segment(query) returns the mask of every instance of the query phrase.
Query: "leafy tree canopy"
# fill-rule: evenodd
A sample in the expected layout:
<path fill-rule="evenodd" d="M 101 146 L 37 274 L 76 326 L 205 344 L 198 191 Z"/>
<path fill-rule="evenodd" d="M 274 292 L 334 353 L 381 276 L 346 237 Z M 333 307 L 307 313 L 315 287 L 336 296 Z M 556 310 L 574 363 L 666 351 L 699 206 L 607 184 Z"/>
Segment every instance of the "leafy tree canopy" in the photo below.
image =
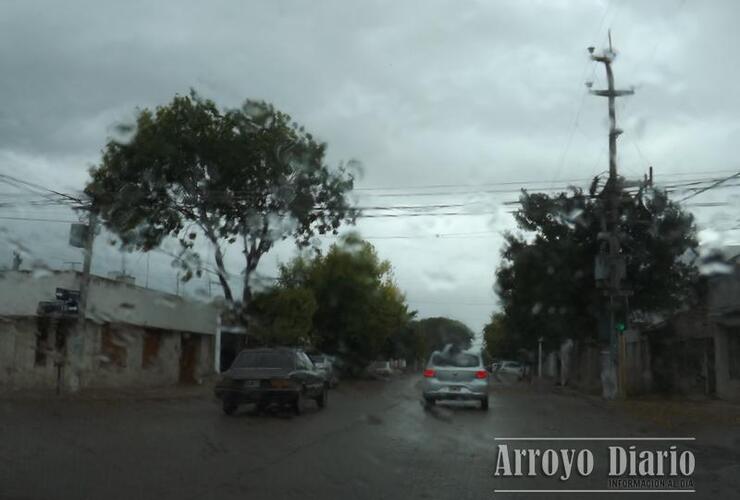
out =
<path fill-rule="evenodd" d="M 277 287 L 270 290 L 256 294 L 250 305 L 250 336 L 263 345 L 276 346 L 274 345 L 303 346 L 310 345 L 312 341 L 311 337 L 313 317 L 317 308 L 316 301 L 312 292 L 304 288 L 293 288 Z"/>
<path fill-rule="evenodd" d="M 411 316 L 403 294 L 394 283 L 390 263 L 379 259 L 373 246 L 355 235 L 349 235 L 330 248 L 326 255 L 297 258 L 281 269 L 281 286 L 305 288 L 313 292 L 317 306 L 313 319 L 312 333 L 315 346 L 324 352 L 341 355 L 352 369 L 362 369 L 369 362 L 381 355 L 388 339 L 405 328 Z"/>
<path fill-rule="evenodd" d="M 93 169 L 86 191 L 108 228 L 118 235 L 124 246 L 146 251 L 156 247 L 167 237 L 177 237 L 183 249 L 197 258 L 180 260 L 190 273 L 200 271 L 196 239 L 202 236 L 213 245 L 220 282 L 228 302 L 239 302 L 232 293 L 223 259 L 224 245 L 238 243 L 242 248 L 244 259 L 244 288 L 242 302 L 247 303 L 251 297 L 250 278 L 261 258 L 279 240 L 292 237 L 299 245 L 307 245 L 315 234 L 336 233 L 341 224 L 354 221 L 355 211 L 351 208 L 347 195 L 353 186 L 353 177 L 345 168 L 331 169 L 324 162 L 326 147 L 287 115 L 265 102 L 248 100 L 238 109 L 221 110 L 211 100 L 202 99 L 193 91 L 187 96 L 176 96 L 168 105 L 138 111 L 135 127 L 122 127 L 129 140 L 110 140 L 104 150 L 101 164 Z"/>
<path fill-rule="evenodd" d="M 599 236 L 602 231 L 601 209 L 602 199 L 595 195 L 595 185 L 588 195 L 577 189 L 553 196 L 540 193 L 523 193 L 515 216 L 520 232 L 506 234 L 501 264 L 496 274 L 496 289 L 503 306 L 504 318 L 496 317 L 490 326 L 494 331 L 502 325 L 505 334 L 511 336 L 519 347 L 534 348 L 540 336 L 544 336 L 547 347 L 555 347 L 562 338 L 597 337 L 598 317 L 604 303 L 603 291 L 597 287 L 594 274 L 595 258 L 604 242 Z M 692 215 L 684 211 L 663 192 L 657 190 L 635 196 L 624 195 L 620 203 L 619 232 L 621 236 L 620 244 L 626 264 L 626 282 L 622 285 L 634 293 L 629 299 L 631 311 L 656 312 L 669 311 L 682 306 L 692 299 L 692 285 L 696 277 L 695 268 L 681 259 L 688 250 L 697 248 L 696 230 Z"/>
<path fill-rule="evenodd" d="M 497 359 L 516 359 L 517 355 L 518 344 L 516 336 L 516 332 L 508 332 L 506 329 L 506 316 L 501 312 L 492 314 L 490 321 L 485 326 L 483 332 L 485 351 L 488 360 Z"/>

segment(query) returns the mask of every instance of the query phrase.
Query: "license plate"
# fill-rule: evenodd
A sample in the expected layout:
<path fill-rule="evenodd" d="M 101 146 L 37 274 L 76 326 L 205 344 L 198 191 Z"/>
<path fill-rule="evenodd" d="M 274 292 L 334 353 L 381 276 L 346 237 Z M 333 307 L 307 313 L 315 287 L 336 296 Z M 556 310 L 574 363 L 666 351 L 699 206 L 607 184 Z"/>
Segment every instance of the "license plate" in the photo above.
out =
<path fill-rule="evenodd" d="M 453 392 L 459 392 L 461 391 L 461 387 L 457 386 L 453 386 L 448 389 Z"/>
<path fill-rule="evenodd" d="M 248 380 L 246 381 L 245 382 L 245 387 L 250 388 L 255 388 L 259 387 L 260 383 L 260 381 L 258 380 Z"/>

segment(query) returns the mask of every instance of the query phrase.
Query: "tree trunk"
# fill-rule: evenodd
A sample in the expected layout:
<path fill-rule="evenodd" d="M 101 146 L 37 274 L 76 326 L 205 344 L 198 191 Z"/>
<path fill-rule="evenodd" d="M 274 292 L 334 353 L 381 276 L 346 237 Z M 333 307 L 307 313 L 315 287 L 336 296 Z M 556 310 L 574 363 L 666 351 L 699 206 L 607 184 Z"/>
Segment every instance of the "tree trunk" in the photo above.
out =
<path fill-rule="evenodd" d="M 219 245 L 214 241 L 215 249 L 215 261 L 217 266 L 218 274 L 219 281 L 221 285 L 226 299 L 229 303 L 234 304 L 233 294 L 226 278 L 226 272 L 224 263 L 223 259 L 223 255 Z"/>

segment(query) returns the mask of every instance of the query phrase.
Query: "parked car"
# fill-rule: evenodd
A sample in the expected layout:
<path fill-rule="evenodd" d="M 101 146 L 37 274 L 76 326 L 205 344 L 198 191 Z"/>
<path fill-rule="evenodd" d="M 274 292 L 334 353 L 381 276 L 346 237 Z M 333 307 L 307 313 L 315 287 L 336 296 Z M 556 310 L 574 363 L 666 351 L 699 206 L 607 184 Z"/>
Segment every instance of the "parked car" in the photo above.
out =
<path fill-rule="evenodd" d="M 441 400 L 466 400 L 479 401 L 481 409 L 488 410 L 489 404 L 488 394 L 489 390 L 488 373 L 480 354 L 473 352 L 442 352 L 436 351 L 431 356 L 424 371 L 423 398 L 427 404 L 432 405 Z"/>
<path fill-rule="evenodd" d="M 334 366 L 333 360 L 330 356 L 320 353 L 309 353 L 308 355 L 311 360 L 318 371 L 321 372 L 330 387 L 336 387 L 338 384 L 338 376 Z"/>
<path fill-rule="evenodd" d="M 376 377 L 381 377 L 385 378 L 389 377 L 393 374 L 393 370 L 391 366 L 389 361 L 375 361 L 368 366 L 367 371 L 369 375 Z"/>
<path fill-rule="evenodd" d="M 497 361 L 493 361 L 491 365 L 490 370 L 492 373 L 497 372 L 500 367 L 501 363 L 502 362 Z"/>
<path fill-rule="evenodd" d="M 297 415 L 302 413 L 306 400 L 314 399 L 320 408 L 324 408 L 328 401 L 328 385 L 322 373 L 318 371 L 308 356 L 302 350 L 290 348 L 260 348 L 242 350 L 214 389 L 215 394 L 222 402 L 223 411 L 228 415 L 234 414 L 240 405 L 255 402 L 260 409 L 273 405 L 290 406 Z"/>
<path fill-rule="evenodd" d="M 525 368 L 523 364 L 516 361 L 503 361 L 497 371 L 501 374 L 515 375 L 518 378 L 522 378 L 525 372 Z"/>

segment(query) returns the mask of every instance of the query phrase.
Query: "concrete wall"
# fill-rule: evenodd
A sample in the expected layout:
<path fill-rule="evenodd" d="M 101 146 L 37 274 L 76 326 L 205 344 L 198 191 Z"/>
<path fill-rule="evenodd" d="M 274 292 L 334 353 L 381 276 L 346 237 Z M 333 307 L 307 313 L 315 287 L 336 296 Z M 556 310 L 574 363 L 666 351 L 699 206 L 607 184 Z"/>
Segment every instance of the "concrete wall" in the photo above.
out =
<path fill-rule="evenodd" d="M 572 385 L 587 393 L 594 394 L 599 394 L 601 391 L 601 365 L 600 350 L 597 345 L 588 343 L 581 342 L 576 344 L 573 354 L 572 367 Z"/>
<path fill-rule="evenodd" d="M 182 378 L 183 338 L 194 347 L 195 354 L 190 381 L 198 381 L 213 373 L 214 336 L 159 329 L 148 329 L 126 324 L 98 324 L 88 320 L 84 331 L 78 331 L 72 320 L 53 321 L 45 325 L 43 318 L 9 318 L 0 319 L 0 390 L 45 389 L 53 390 L 57 384 L 57 362 L 62 364 L 62 387 L 72 391 L 87 388 L 164 386 L 180 383 Z M 42 332 L 48 332 L 47 342 L 40 341 Z M 57 332 L 61 332 L 62 346 L 57 345 Z"/>
<path fill-rule="evenodd" d="M 733 353 L 730 348 L 730 336 L 740 337 L 740 327 L 720 327 L 718 326 L 714 335 L 715 347 L 716 387 L 717 396 L 723 399 L 740 401 L 740 378 L 731 378 L 729 366 L 731 362 L 736 363 L 740 363 L 740 359 L 731 360 L 730 357 Z"/>
<path fill-rule="evenodd" d="M 36 338 L 37 324 L 35 318 L 12 319 L 4 318 L 0 322 L 0 388 L 8 389 L 32 387 L 55 387 L 56 381 L 56 371 L 51 356 L 47 356 L 47 362 L 37 367 L 36 360 L 37 343 Z"/>
<path fill-rule="evenodd" d="M 644 394 L 652 391 L 652 377 L 650 347 L 647 338 L 640 335 L 637 331 L 632 330 L 624 332 L 623 345 L 622 362 L 625 364 L 622 371 L 625 394 L 629 396 Z"/>
<path fill-rule="evenodd" d="M 202 302 L 187 300 L 181 297 L 104 278 L 92 276 L 86 317 L 100 323 L 125 323 L 138 326 L 215 335 L 219 310 L 214 305 Z M 79 291 L 80 273 L 73 271 L 1 271 L 0 276 L 0 316 L 35 316 L 39 302 L 55 300 L 56 287 Z"/>

